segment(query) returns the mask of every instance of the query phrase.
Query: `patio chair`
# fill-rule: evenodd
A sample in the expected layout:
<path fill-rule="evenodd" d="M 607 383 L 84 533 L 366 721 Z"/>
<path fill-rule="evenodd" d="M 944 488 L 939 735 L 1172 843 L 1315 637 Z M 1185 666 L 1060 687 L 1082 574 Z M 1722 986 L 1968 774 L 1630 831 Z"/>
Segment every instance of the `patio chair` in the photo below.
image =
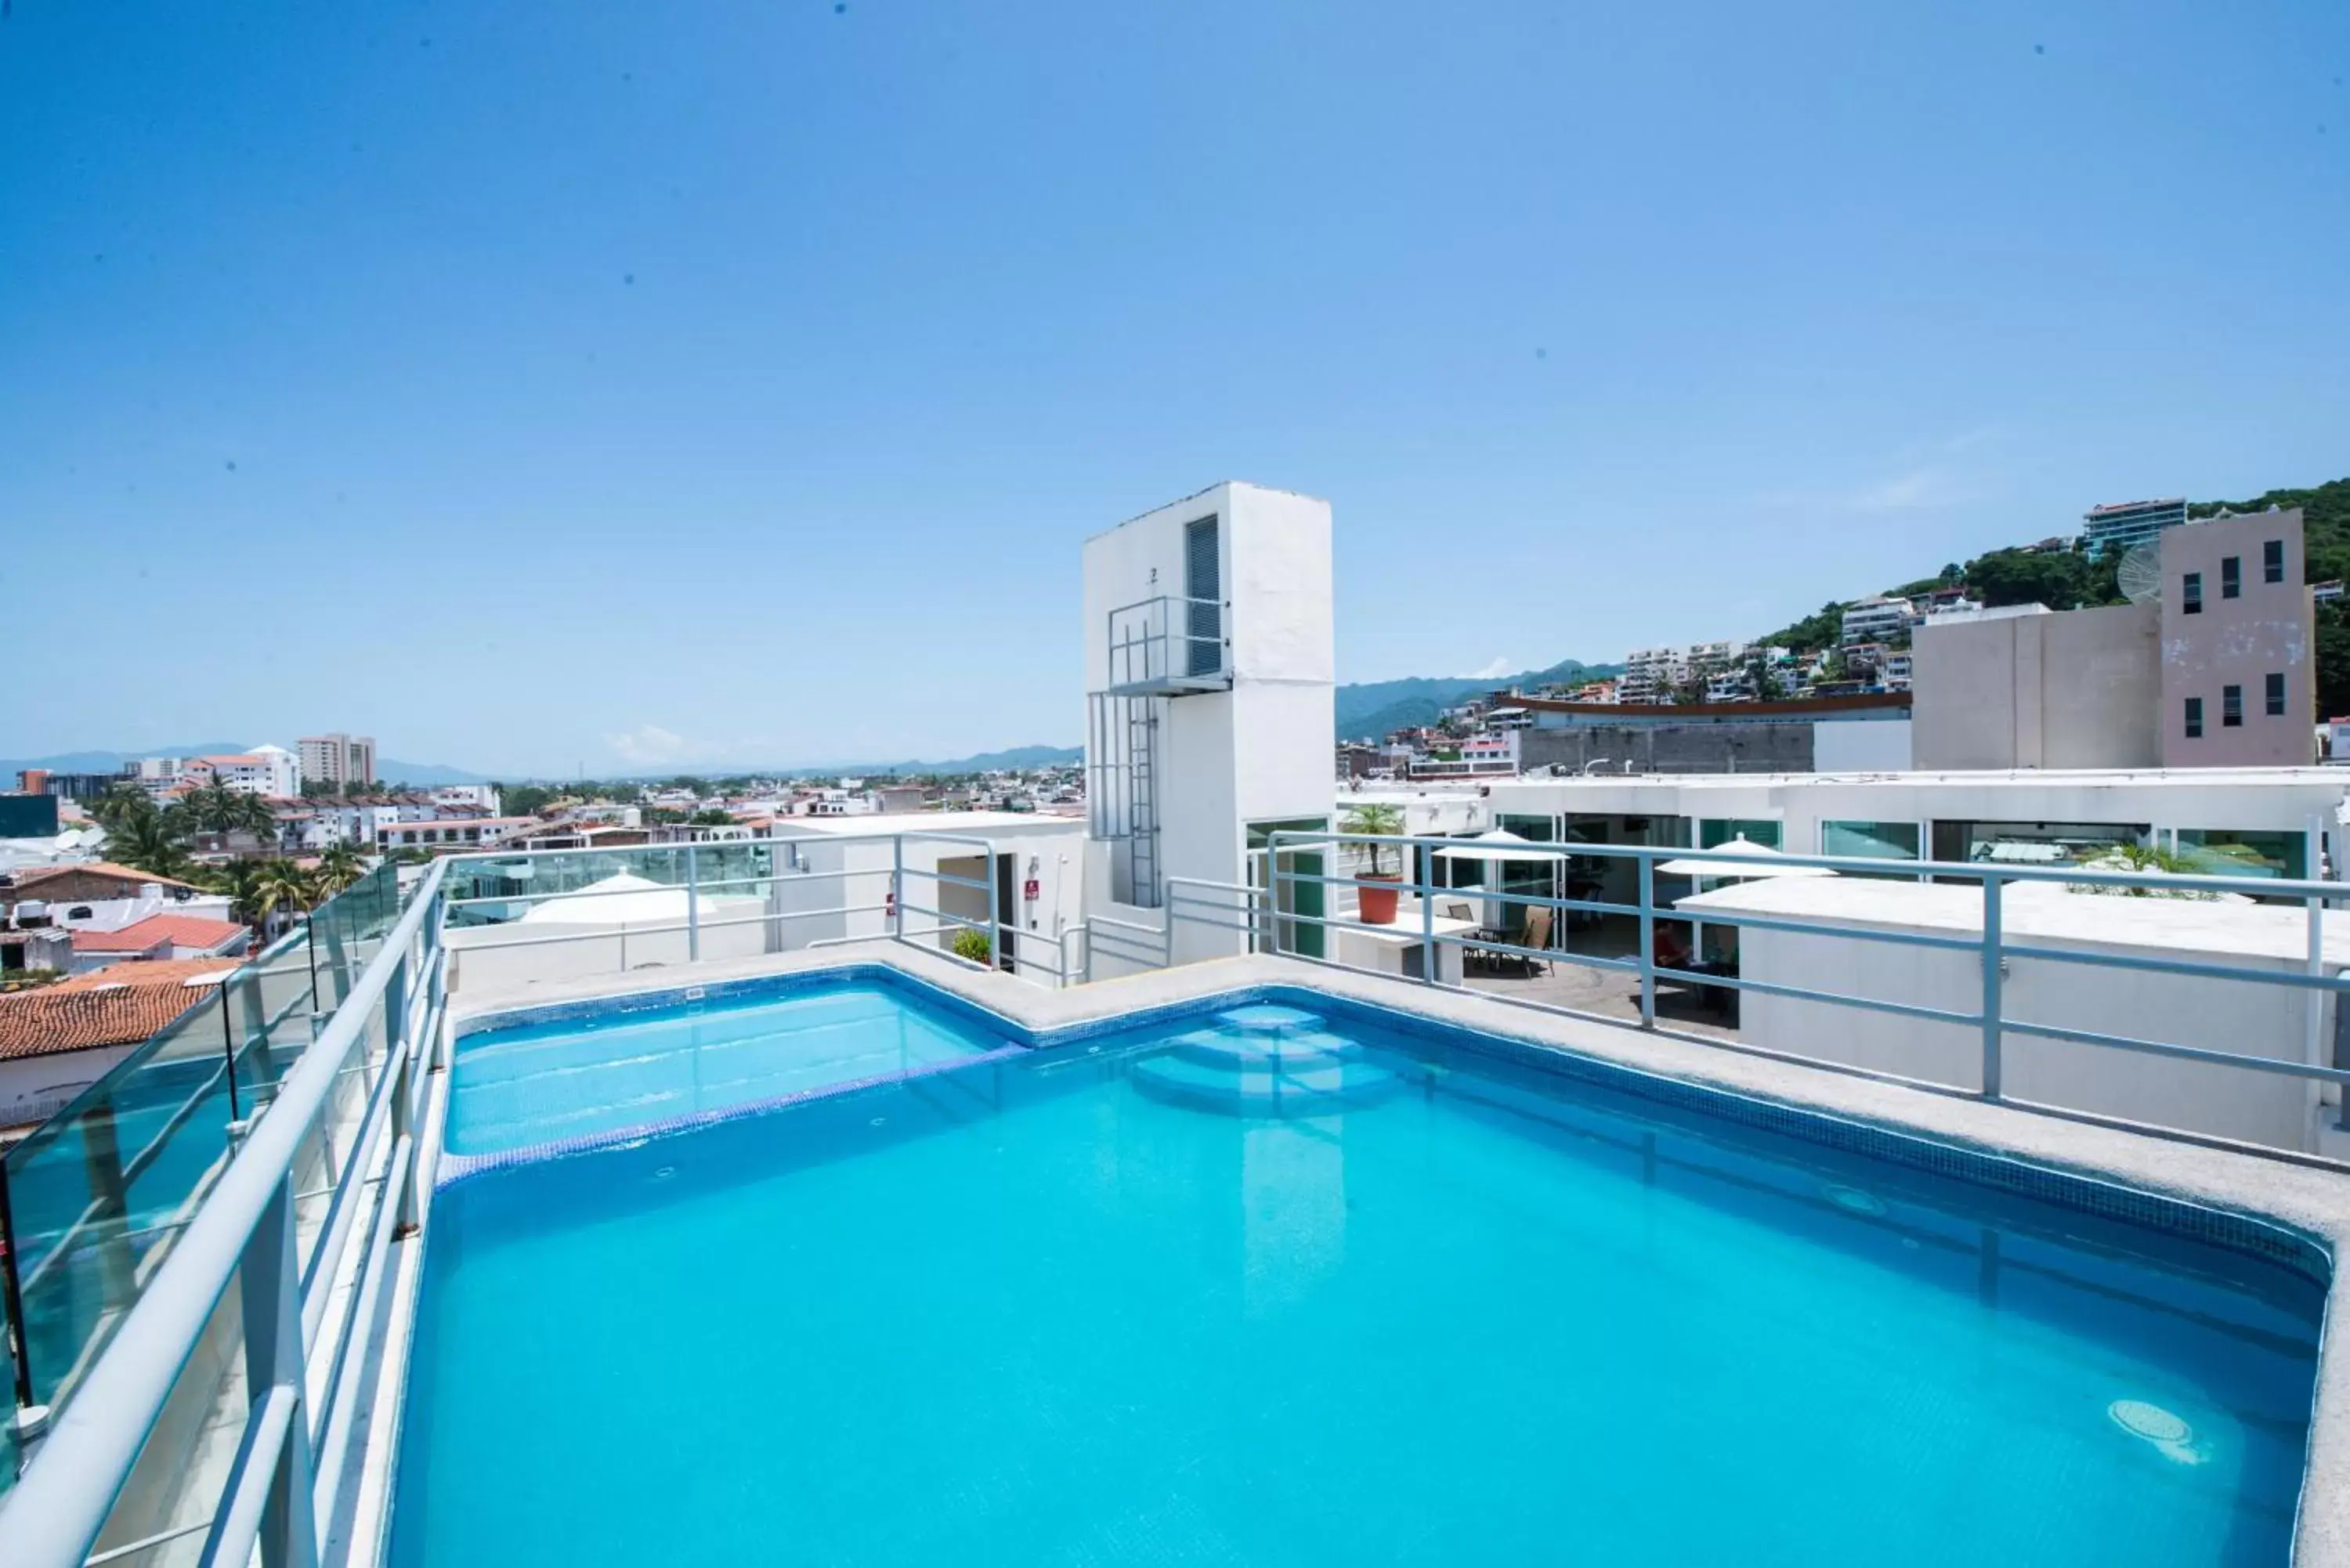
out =
<path fill-rule="evenodd" d="M 1529 912 L 1520 945 L 1529 949 L 1544 950 L 1549 949 L 1555 911 L 1547 907 L 1532 909 Z M 1548 972 L 1551 967 L 1550 961 L 1522 957 L 1521 961 L 1529 978 L 1536 972 L 1538 964 L 1542 972 Z"/>

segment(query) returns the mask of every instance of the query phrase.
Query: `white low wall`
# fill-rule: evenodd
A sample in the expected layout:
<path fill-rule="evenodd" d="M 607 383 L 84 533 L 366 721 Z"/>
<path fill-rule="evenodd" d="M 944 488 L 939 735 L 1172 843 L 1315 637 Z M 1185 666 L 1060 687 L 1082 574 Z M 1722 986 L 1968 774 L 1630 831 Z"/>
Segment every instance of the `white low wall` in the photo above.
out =
<path fill-rule="evenodd" d="M 2005 1096 L 2291 1149 L 2316 1150 L 2322 1094 L 2315 1081 L 2279 1074 L 2029 1036 L 2008 1031 L 2002 1039 L 2002 1085 Z M 2003 974 L 2002 1015 L 2007 1020 L 2104 1033 L 2282 1061 L 2307 1061 L 2309 993 L 2302 989 L 2011 957 Z M 1980 1027 L 1905 1017 L 1860 1007 L 1746 992 L 1741 1000 L 1741 1038 L 1769 1049 L 1891 1073 L 1972 1091 L 1981 1087 L 1982 1034 Z M 1743 979 L 1969 1013 L 1981 1009 L 1981 960 L 1976 951 L 1902 946 L 1835 933 L 1745 929 L 1739 939 Z M 2300 972 L 2306 961 L 2255 951 L 2161 948 L 2031 929 L 2029 912 L 2007 923 L 2010 941 L 2053 949 L 2170 958 L 2277 972 Z M 1818 913 L 1783 906 L 1834 898 L 1834 884 L 1760 884 L 1731 896 L 1775 918 Z M 2139 922 L 2153 902 L 2074 896 L 2063 915 Z M 1874 884 L 1868 897 L 1880 901 L 1899 887 L 1924 901 L 1980 898 L 1972 889 Z M 2197 905 L 2177 909 L 2204 921 L 2228 914 L 2293 919 L 2297 912 Z M 1973 935 L 1936 922 L 1876 921 L 1867 924 L 1939 936 Z M 2321 1000 L 2321 1054 L 2332 1046 L 2331 998 Z M 1722 894 L 1704 898 L 1716 910 L 1733 906 Z"/>
<path fill-rule="evenodd" d="M 685 965 L 691 961 L 689 933 L 681 930 L 631 931 L 610 925 L 515 924 L 451 929 L 443 936 L 450 952 L 449 989 L 509 986 L 556 979 L 581 979 L 647 968 Z M 699 952 L 703 961 L 747 957 L 779 950 L 768 940 L 772 920 L 754 919 L 738 924 L 705 925 L 700 934 Z M 736 910 L 712 919 L 734 920 Z"/>

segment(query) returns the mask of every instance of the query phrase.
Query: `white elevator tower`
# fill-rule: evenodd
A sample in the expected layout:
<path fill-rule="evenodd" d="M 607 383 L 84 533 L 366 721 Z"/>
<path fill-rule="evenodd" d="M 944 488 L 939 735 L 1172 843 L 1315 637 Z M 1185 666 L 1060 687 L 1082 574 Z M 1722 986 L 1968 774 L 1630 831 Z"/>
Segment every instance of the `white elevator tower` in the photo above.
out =
<path fill-rule="evenodd" d="M 1331 509 L 1326 501 L 1229 481 L 1133 519 L 1086 542 L 1083 559 L 1087 690 L 1088 693 L 1087 909 L 1155 927 L 1162 917 L 1170 877 L 1232 885 L 1262 884 L 1264 835 L 1277 828 L 1327 828 L 1334 798 Z M 1178 923 L 1172 943 L 1178 961 L 1245 950 L 1247 936 L 1209 925 Z M 1298 908 L 1319 909 L 1310 892 Z"/>

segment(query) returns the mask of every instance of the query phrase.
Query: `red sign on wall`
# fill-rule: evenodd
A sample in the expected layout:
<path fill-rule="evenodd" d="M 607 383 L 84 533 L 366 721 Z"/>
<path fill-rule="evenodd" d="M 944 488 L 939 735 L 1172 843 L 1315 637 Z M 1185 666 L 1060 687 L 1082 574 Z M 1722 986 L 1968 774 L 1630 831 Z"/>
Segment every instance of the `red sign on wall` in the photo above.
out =
<path fill-rule="evenodd" d="M 1025 880 L 1023 896 L 1024 900 L 1035 901 L 1041 897 L 1041 884 L 1039 879 L 1031 877 Z"/>

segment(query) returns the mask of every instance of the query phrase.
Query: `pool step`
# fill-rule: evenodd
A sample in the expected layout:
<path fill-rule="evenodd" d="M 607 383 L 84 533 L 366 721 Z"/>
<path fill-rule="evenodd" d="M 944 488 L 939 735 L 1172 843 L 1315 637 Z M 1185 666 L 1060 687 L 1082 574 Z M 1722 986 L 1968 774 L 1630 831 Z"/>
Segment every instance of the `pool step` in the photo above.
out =
<path fill-rule="evenodd" d="M 1216 1030 L 1201 1030 L 1179 1037 L 1173 1044 L 1174 1054 L 1199 1064 L 1235 1071 L 1261 1071 L 1277 1067 L 1302 1070 L 1328 1065 L 1362 1056 L 1362 1046 L 1320 1028 L 1311 1032 L 1279 1036 L 1236 1034 Z"/>
<path fill-rule="evenodd" d="M 1228 1037 L 1186 1037 L 1166 1053 L 1135 1063 L 1129 1070 L 1137 1090 L 1163 1103 L 1231 1116 L 1279 1117 L 1320 1116 L 1378 1103 L 1401 1090 L 1406 1084 L 1395 1072 L 1363 1058 L 1359 1047 L 1325 1033 L 1282 1041 L 1285 1050 L 1264 1051 L 1265 1042 L 1236 1042 Z M 1252 1054 L 1232 1048 L 1252 1043 L 1260 1048 Z"/>

